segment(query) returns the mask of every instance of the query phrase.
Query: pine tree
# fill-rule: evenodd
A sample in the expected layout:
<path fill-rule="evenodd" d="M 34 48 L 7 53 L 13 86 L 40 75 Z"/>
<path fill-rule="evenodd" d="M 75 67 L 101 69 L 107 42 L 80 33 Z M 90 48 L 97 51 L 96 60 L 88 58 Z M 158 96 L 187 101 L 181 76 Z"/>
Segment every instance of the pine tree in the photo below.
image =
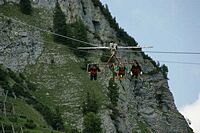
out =
<path fill-rule="evenodd" d="M 88 41 L 87 34 L 87 29 L 85 25 L 81 19 L 78 19 L 76 23 L 73 24 L 74 30 L 73 35 L 76 39 L 87 42 Z M 83 45 L 83 43 L 77 42 L 76 43 L 76 47 Z"/>
<path fill-rule="evenodd" d="M 167 77 L 168 72 L 168 68 L 164 63 L 160 68 L 161 71 L 165 79 L 169 79 Z"/>
<path fill-rule="evenodd" d="M 27 15 L 31 15 L 32 13 L 32 8 L 30 0 L 20 0 L 20 4 L 19 2 L 21 12 Z"/>
<path fill-rule="evenodd" d="M 89 113 L 87 113 L 84 117 L 84 127 L 85 127 L 83 131 L 83 133 L 102 133 L 101 125 L 101 121 L 100 117 L 95 114 L 96 113 L 91 112 Z"/>
<path fill-rule="evenodd" d="M 93 3 L 95 7 L 100 6 L 101 3 L 100 0 L 92 0 Z"/>
<path fill-rule="evenodd" d="M 99 106 L 96 99 L 95 98 L 95 97 L 90 95 L 88 91 L 87 95 L 86 100 L 83 104 L 83 114 L 87 114 L 88 112 L 92 112 L 96 114 L 98 113 Z"/>
<path fill-rule="evenodd" d="M 118 89 L 117 84 L 112 80 L 114 79 L 110 79 L 108 89 L 109 90 L 108 95 L 110 99 L 112 106 L 112 107 L 116 107 L 117 105 L 118 100 L 119 96 L 119 91 L 118 93 L 119 87 Z"/>
<path fill-rule="evenodd" d="M 95 95 L 91 95 L 88 91 L 86 98 L 86 100 L 83 104 L 83 108 L 82 106 L 83 110 L 84 120 L 83 124 L 84 122 L 84 128 L 83 133 L 102 133 L 101 124 L 101 120 L 99 116 L 97 115 L 99 108 L 99 104 L 97 102 L 97 98 L 96 100 Z"/>
<path fill-rule="evenodd" d="M 87 29 L 84 23 L 81 19 L 78 19 L 77 22 L 72 25 L 74 29 L 73 32 L 73 37 L 79 40 L 86 42 L 88 42 L 87 31 Z M 71 44 L 73 45 L 71 46 L 76 48 L 82 46 L 87 46 L 87 45 L 80 42 L 75 42 L 75 41 Z M 78 51 L 74 51 L 75 54 L 79 57 L 83 57 L 87 55 L 87 54 L 86 52 Z"/>
<path fill-rule="evenodd" d="M 54 10 L 53 23 L 53 29 L 55 33 L 60 35 L 67 36 L 71 36 L 71 32 L 66 23 L 66 19 L 64 13 L 62 11 L 60 6 L 58 2 L 57 2 Z M 70 43 L 72 42 L 68 39 L 67 38 L 56 35 L 54 35 L 54 41 L 62 43 Z"/>

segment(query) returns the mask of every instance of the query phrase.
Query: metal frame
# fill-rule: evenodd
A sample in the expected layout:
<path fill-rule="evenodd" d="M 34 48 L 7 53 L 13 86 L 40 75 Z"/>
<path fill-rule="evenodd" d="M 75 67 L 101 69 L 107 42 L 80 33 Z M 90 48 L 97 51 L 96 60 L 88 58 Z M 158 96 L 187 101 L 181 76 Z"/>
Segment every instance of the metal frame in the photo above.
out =
<path fill-rule="evenodd" d="M 118 44 L 114 43 L 110 43 L 110 46 L 108 47 L 103 46 L 99 47 L 78 47 L 79 50 L 99 50 L 110 49 L 111 55 L 107 62 L 107 64 L 109 64 L 111 59 L 114 57 L 117 61 L 119 63 L 121 63 L 119 59 L 116 57 L 116 53 L 118 50 L 119 49 L 136 49 L 149 48 L 153 48 L 153 46 L 142 46 L 144 47 L 138 46 L 118 46 Z M 93 64 L 95 64 L 94 62 Z"/>

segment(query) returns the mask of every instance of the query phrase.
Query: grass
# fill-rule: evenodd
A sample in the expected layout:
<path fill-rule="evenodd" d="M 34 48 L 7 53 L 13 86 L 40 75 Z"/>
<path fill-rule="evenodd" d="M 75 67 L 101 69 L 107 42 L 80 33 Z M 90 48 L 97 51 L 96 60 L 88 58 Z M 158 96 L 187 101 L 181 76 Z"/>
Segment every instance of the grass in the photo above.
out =
<path fill-rule="evenodd" d="M 47 124 L 39 112 L 38 112 L 31 106 L 27 104 L 22 100 L 18 99 L 14 99 L 9 97 L 7 98 L 7 102 L 14 105 L 15 111 L 15 115 L 11 114 L 7 114 L 6 118 L 2 113 L 0 116 L 0 123 L 3 123 L 5 125 L 9 125 L 13 124 L 16 127 L 23 127 L 24 131 L 27 131 L 35 133 L 39 133 L 44 132 L 48 133 L 52 131 L 53 131 Z M 33 120 L 34 122 L 37 126 L 36 128 L 32 130 L 28 129 L 25 129 L 24 126 L 27 120 Z M 4 97 L 1 96 L 0 99 L 0 101 L 4 101 Z M 59 133 L 58 131 L 57 133 Z"/>
<path fill-rule="evenodd" d="M 48 19 L 46 19 L 41 15 L 46 15 L 46 17 L 48 13 L 48 17 L 51 16 L 52 13 L 48 12 L 47 14 L 44 9 L 34 8 L 32 15 L 26 15 L 22 13 L 21 13 L 19 5 L 14 3 L 6 3 L 5 5 L 1 5 L 0 8 L 0 13 L 1 13 L 6 16 L 19 20 L 30 25 L 31 25 L 44 28 L 44 27 L 48 28 L 50 23 L 49 23 Z"/>
<path fill-rule="evenodd" d="M 139 122 L 138 124 L 141 131 L 141 133 L 151 133 L 151 131 L 147 128 L 148 126 L 144 123 L 140 121 Z"/>
<path fill-rule="evenodd" d="M 31 65 L 26 67 L 25 73 L 28 77 L 30 79 L 35 82 L 39 84 L 39 90 L 35 92 L 35 96 L 43 103 L 53 109 L 57 107 L 61 109 L 62 114 L 68 113 L 69 114 L 74 114 L 75 116 L 68 117 L 64 116 L 63 117 L 66 123 L 70 124 L 76 123 L 80 118 L 82 114 L 81 110 L 81 106 L 86 96 L 86 93 L 89 92 L 94 95 L 97 100 L 99 105 L 103 105 L 105 100 L 105 96 L 102 92 L 102 87 L 98 81 L 90 81 L 87 72 L 82 70 L 81 67 L 84 63 L 81 59 L 80 61 L 67 46 L 53 42 L 53 39 L 51 35 L 43 34 L 43 39 L 48 42 L 52 42 L 52 43 L 44 43 L 44 49 L 42 54 L 35 65 Z"/>

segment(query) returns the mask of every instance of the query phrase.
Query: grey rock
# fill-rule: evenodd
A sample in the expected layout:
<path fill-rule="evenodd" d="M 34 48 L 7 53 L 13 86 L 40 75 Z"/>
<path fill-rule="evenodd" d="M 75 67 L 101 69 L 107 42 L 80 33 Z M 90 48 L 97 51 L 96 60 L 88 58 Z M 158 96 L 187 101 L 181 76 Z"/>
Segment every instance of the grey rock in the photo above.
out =
<path fill-rule="evenodd" d="M 3 5 L 4 4 L 4 0 L 0 0 L 0 5 Z"/>
<path fill-rule="evenodd" d="M 142 66 L 143 73 L 138 80 L 134 79 L 131 79 L 128 72 L 125 79 L 121 81 L 117 79 L 115 80 L 119 87 L 119 96 L 117 109 L 119 112 L 119 116 L 117 116 L 117 121 L 113 121 L 110 116 L 111 110 L 105 108 L 99 112 L 102 122 L 102 128 L 105 133 L 115 133 L 119 132 L 128 133 L 132 133 L 132 131 L 141 132 L 141 123 L 144 124 L 149 132 L 173 133 L 177 132 L 188 133 L 189 126 L 183 116 L 178 111 L 175 106 L 173 96 L 169 88 L 167 80 L 163 76 L 161 72 L 157 72 L 152 75 L 147 74 L 157 69 L 155 67 L 150 61 L 143 59 L 141 54 L 128 53 L 123 52 L 118 54 L 123 58 L 123 61 L 136 59 Z M 62 116 L 65 120 L 66 124 L 72 123 L 72 126 L 76 127 L 81 131 L 83 128 L 83 118 L 81 110 L 81 97 L 79 92 L 84 91 L 81 87 L 82 84 L 73 73 L 70 72 L 66 75 L 50 71 L 52 64 L 59 67 L 67 65 L 69 60 L 76 63 L 81 62 L 81 61 L 71 54 L 63 54 L 57 53 L 51 49 L 50 51 L 45 51 L 46 46 L 39 41 L 43 39 L 40 32 L 20 24 L 12 23 L 14 22 L 8 23 L 7 19 L 0 17 L 0 63 L 1 63 L 15 71 L 24 71 L 27 66 L 38 63 L 42 65 L 43 71 L 37 75 L 37 79 L 43 79 L 36 82 L 42 87 L 45 86 L 49 92 L 50 91 L 58 87 L 62 88 L 68 88 L 63 91 L 58 91 L 56 96 L 53 96 L 57 99 L 55 102 L 59 103 L 63 108 L 71 110 L 69 111 L 66 110 L 62 112 Z M 112 29 L 98 7 L 95 8 L 91 0 L 58 0 L 65 15 L 67 23 L 73 23 L 78 19 L 82 19 L 88 28 L 89 40 L 95 44 L 106 45 L 111 41 L 116 41 L 117 43 L 116 30 Z M 36 8 L 41 8 L 45 10 L 40 15 L 45 17 L 40 19 L 46 29 L 52 29 L 53 21 L 53 8 L 54 10 L 56 0 L 34 0 L 32 5 Z M 99 76 L 99 81 L 102 85 L 103 93 L 107 94 L 108 90 L 107 89 L 108 83 L 107 83 L 112 75 L 111 71 L 107 68 L 102 70 L 103 75 Z M 19 2 L 19 0 L 6 0 L 9 2 Z M 50 93 L 48 92 L 44 94 L 48 97 L 50 97 Z M 63 71 L 69 71 L 64 66 Z M 0 0 L 0 5 L 4 3 L 4 1 Z M 100 38 L 96 38 L 97 34 Z M 132 65 L 128 65 L 129 69 Z M 73 86 L 69 85 L 73 82 Z M 69 121 L 66 119 L 71 118 Z"/>
<path fill-rule="evenodd" d="M 114 125 L 112 120 L 109 115 L 111 112 L 112 111 L 106 110 L 102 111 L 99 113 L 101 114 L 102 126 L 103 132 L 108 133 L 116 133 L 116 130 L 115 125 Z"/>
<path fill-rule="evenodd" d="M 41 54 L 43 49 L 42 44 L 39 40 L 41 39 L 40 36 L 40 32 L 32 30 L 27 32 L 28 27 L 24 27 L 24 25 L 20 25 L 13 22 L 7 23 L 7 19 L 1 18 L 0 19 L 1 23 L 2 23 L 0 31 L 0 38 L 4 38 L 0 40 L 0 52 L 1 50 L 0 59 L 0 63 L 1 63 L 10 68 L 16 71 L 22 71 L 24 70 L 26 65 L 35 64 L 37 59 L 40 55 Z"/>

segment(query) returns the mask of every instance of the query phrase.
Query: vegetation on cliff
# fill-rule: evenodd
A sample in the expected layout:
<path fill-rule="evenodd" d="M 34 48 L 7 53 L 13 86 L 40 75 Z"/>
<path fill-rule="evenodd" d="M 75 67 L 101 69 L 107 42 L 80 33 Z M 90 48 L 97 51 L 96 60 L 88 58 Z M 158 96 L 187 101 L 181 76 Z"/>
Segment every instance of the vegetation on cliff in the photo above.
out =
<path fill-rule="evenodd" d="M 129 35 L 128 34 L 123 28 L 121 28 L 117 22 L 115 17 L 112 17 L 112 16 L 109 10 L 107 5 L 104 6 L 100 1 L 101 0 L 92 0 L 95 7 L 99 7 L 101 11 L 109 23 L 112 28 L 116 31 L 117 35 L 117 36 L 120 40 L 118 41 L 120 41 L 130 46 L 130 45 L 135 46 L 137 45 L 137 43 L 134 38 Z"/>
<path fill-rule="evenodd" d="M 20 5 L 21 12 L 27 15 L 31 15 L 33 10 L 32 9 L 31 1 L 29 0 L 20 0 L 19 6 Z"/>
<path fill-rule="evenodd" d="M 34 108 L 32 112 L 40 112 L 41 115 L 40 118 L 35 118 L 29 119 L 31 118 L 30 114 L 25 115 L 27 116 L 19 116 L 20 113 L 16 113 L 16 115 L 12 113 L 9 110 L 10 116 L 8 117 L 12 118 L 16 118 L 15 119 L 14 121 L 10 120 L 6 121 L 7 117 L 3 117 L 2 122 L 3 123 L 8 124 L 11 122 L 15 122 L 13 123 L 24 128 L 31 129 L 33 130 L 39 128 L 38 126 L 42 125 L 39 119 L 44 118 L 44 119 L 49 126 L 50 126 L 55 130 L 59 130 L 63 131 L 64 129 L 63 123 L 59 113 L 52 110 L 43 104 L 38 101 L 33 94 L 37 89 L 37 85 L 33 83 L 26 79 L 26 77 L 21 73 L 16 73 L 11 70 L 12 69 L 6 68 L 1 64 L 0 67 L 0 88 L 1 86 L 3 90 L 4 88 L 5 96 L 3 97 L 9 97 L 8 100 L 9 98 L 8 106 L 12 100 L 12 103 L 15 103 L 17 107 L 15 108 L 22 108 L 24 112 L 29 111 L 31 107 L 28 106 L 32 106 Z M 6 102 L 2 96 L 1 101 L 3 103 Z M 21 105 L 25 106 L 29 107 L 27 108 L 21 107 Z M 22 123 L 20 122 L 21 117 L 22 117 L 23 121 Z M 24 105 L 20 103 L 25 102 Z M 17 97 L 17 100 L 13 100 L 16 99 Z"/>

